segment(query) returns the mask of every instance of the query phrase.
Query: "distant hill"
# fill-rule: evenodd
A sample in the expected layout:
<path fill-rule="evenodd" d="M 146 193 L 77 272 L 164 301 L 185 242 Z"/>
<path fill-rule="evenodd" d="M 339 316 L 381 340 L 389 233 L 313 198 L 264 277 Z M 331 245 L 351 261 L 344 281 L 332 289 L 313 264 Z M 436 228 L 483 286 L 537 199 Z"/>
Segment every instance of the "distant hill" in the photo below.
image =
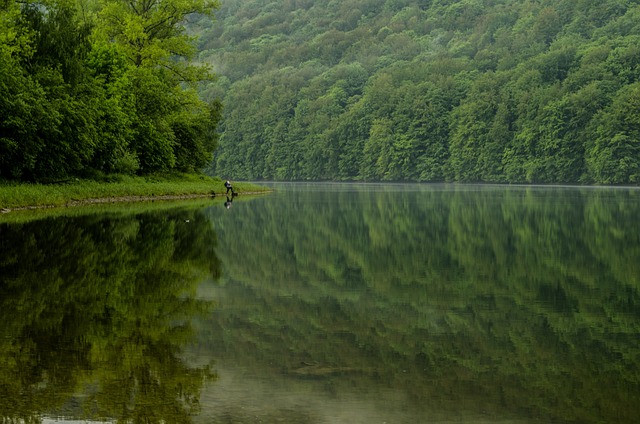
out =
<path fill-rule="evenodd" d="M 199 60 L 212 64 L 220 79 L 200 89 L 205 100 L 221 99 L 224 107 L 221 138 L 210 172 L 238 179 L 438 181 L 552 183 L 636 184 L 640 178 L 640 0 L 605 0 L 598 2 L 582 0 L 340 0 L 223 0 L 215 21 L 200 19 L 189 28 L 199 38 Z"/>

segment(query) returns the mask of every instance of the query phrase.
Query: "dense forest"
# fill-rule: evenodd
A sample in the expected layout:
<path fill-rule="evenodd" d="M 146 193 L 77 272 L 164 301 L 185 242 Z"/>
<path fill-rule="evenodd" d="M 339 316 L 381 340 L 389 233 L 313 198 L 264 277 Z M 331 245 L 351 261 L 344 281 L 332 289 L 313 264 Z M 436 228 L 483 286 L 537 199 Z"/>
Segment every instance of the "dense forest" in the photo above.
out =
<path fill-rule="evenodd" d="M 142 174 L 168 170 L 197 171 L 208 165 L 208 173 L 241 179 L 554 183 L 638 184 L 640 178 L 640 0 L 461 0 L 279 0 L 185 0 L 38 0 L 30 1 L 0 0 L 0 180 L 52 181 L 112 174 Z"/>
<path fill-rule="evenodd" d="M 215 102 L 204 103 L 197 95 L 195 83 L 211 77 L 207 68 L 188 61 L 195 53 L 194 39 L 184 32 L 189 16 L 210 15 L 216 4 L 214 0 L 26 0 L 2 0 L 0 4 L 0 179 L 44 182 L 59 181 L 75 177 L 98 177 L 111 174 L 143 174 L 173 170 L 187 172 L 200 170 L 211 161 L 217 138 L 216 128 L 221 107 Z"/>
<path fill-rule="evenodd" d="M 220 79 L 201 86 L 201 93 L 207 101 L 222 101 L 224 107 L 220 141 L 209 172 L 239 179 L 314 180 L 458 181 L 475 182 L 637 184 L 640 180 L 640 1 L 634 0 L 352 0 L 224 0 L 214 20 L 202 19 L 188 29 L 199 36 L 199 60 L 212 65 Z"/>

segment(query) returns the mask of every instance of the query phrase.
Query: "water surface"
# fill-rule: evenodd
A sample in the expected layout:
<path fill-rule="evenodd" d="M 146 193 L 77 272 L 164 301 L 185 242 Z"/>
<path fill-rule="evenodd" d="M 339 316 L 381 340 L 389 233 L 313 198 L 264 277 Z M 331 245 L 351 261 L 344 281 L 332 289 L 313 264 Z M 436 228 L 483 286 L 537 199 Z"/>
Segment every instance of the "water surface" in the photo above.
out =
<path fill-rule="evenodd" d="M 186 205 L 134 213 L 93 213 L 45 218 L 0 226 L 0 416 L 15 418 L 38 417 L 129 422 L 289 422 L 296 423 L 365 422 L 634 422 L 640 412 L 640 231 L 640 191 L 633 189 L 417 185 L 279 184 L 275 193 L 251 199 L 218 200 L 204 205 Z"/>

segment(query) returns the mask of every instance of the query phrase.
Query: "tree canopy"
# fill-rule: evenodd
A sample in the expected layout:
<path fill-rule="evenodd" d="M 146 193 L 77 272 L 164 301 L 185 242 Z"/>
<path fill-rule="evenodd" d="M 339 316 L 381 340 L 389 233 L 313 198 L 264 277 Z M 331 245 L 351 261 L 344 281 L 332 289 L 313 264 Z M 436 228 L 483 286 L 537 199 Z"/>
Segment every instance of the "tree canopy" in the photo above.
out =
<path fill-rule="evenodd" d="M 3 180 L 56 181 L 73 177 L 96 176 L 113 173 L 138 174 L 170 170 L 190 171 L 201 170 L 210 160 L 217 141 L 216 130 L 221 108 L 217 102 L 204 102 L 196 95 L 196 83 L 211 78 L 207 67 L 190 61 L 195 52 L 192 38 L 185 34 L 186 18 L 200 14 L 210 16 L 217 3 L 213 0 L 157 0 L 153 1 L 93 0 L 41 0 L 22 2 L 7 0 L 0 5 L 0 174 Z"/>
<path fill-rule="evenodd" d="M 460 1 L 374 0 L 317 1 L 295 0 L 258 1 L 226 0 L 221 7 L 217 22 L 201 19 L 192 30 L 201 34 L 199 60 L 212 64 L 220 79 L 201 88 L 204 98 L 221 100 L 225 105 L 221 137 L 210 172 L 240 179 L 444 181 L 486 182 L 636 184 L 640 178 L 640 130 L 637 111 L 640 76 L 640 3 L 636 0 L 590 2 L 569 0 L 464 0 Z"/>

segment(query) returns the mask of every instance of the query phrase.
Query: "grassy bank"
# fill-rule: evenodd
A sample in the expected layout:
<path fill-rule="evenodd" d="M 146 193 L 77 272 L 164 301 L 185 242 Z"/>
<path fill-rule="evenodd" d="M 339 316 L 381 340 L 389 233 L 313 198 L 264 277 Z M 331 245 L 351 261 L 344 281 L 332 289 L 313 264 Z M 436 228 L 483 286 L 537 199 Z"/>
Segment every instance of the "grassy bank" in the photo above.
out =
<path fill-rule="evenodd" d="M 202 175 L 181 175 L 136 177 L 123 176 L 108 182 L 87 180 L 78 180 L 54 184 L 20 184 L 10 183 L 0 184 L 0 209 L 11 209 L 29 207 L 61 206 L 79 202 L 84 202 L 97 199 L 142 198 L 154 198 L 172 196 L 190 196 L 220 194 L 224 194 L 226 190 L 222 180 Z M 251 183 L 233 182 L 234 190 L 239 193 L 255 193 L 269 191 L 269 189 Z"/>

